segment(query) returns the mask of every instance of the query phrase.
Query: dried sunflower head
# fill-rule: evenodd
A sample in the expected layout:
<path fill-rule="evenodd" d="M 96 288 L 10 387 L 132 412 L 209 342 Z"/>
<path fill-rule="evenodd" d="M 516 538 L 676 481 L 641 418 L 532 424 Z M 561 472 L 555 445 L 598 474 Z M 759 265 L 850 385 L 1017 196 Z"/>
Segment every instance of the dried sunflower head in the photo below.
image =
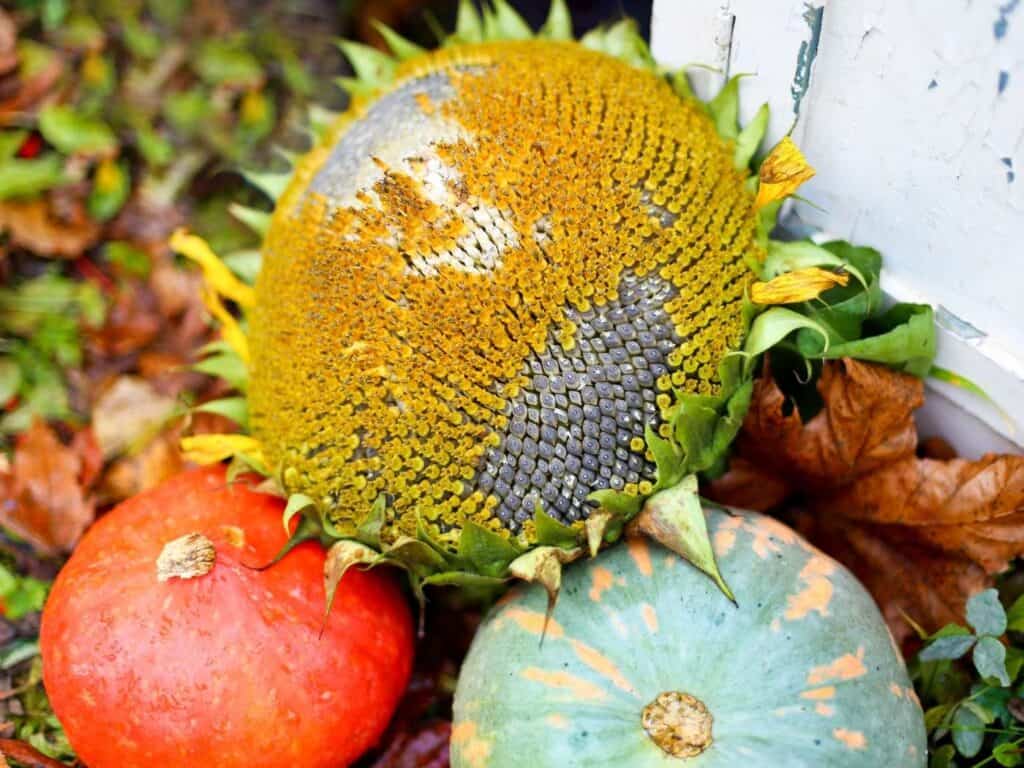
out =
<path fill-rule="evenodd" d="M 220 275 L 220 294 L 249 307 L 247 340 L 213 295 L 210 304 L 248 370 L 247 412 L 252 436 L 232 447 L 266 469 L 292 498 L 291 514 L 305 506 L 338 539 L 341 565 L 385 556 L 429 582 L 480 581 L 512 574 L 540 578 L 556 588 L 558 564 L 615 537 L 647 505 L 639 526 L 664 538 L 717 578 L 692 475 L 720 462 L 747 405 L 750 371 L 738 355 L 758 352 L 777 332 L 762 322 L 742 352 L 751 315 L 744 298 L 753 279 L 804 270 L 761 294 L 797 293 L 802 301 L 846 280 L 823 280 L 821 266 L 836 267 L 838 258 L 768 259 L 765 216 L 810 173 L 795 146 L 783 144 L 787 178 L 759 185 L 748 167 L 766 123 L 762 117 L 742 134 L 735 124 L 735 80 L 711 106 L 683 96 L 655 68 L 631 25 L 619 24 L 578 43 L 566 40 L 564 5 L 555 3 L 544 39 L 485 40 L 532 36 L 504 2 L 481 18 L 466 3 L 454 44 L 429 54 L 388 33 L 400 61 L 352 44 L 345 46 L 361 79 L 350 82 L 354 102 L 296 167 L 267 230 L 255 296 Z M 215 284 L 217 265 L 199 258 Z"/>

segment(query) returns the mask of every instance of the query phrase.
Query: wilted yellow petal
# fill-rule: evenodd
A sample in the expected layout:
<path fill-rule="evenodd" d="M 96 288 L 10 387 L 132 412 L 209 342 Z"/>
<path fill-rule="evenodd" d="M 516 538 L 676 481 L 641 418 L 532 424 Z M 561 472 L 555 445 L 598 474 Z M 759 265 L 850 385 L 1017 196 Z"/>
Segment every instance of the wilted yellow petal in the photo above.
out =
<path fill-rule="evenodd" d="M 194 436 L 183 437 L 181 441 L 181 449 L 186 460 L 195 462 L 199 464 L 210 464 L 219 462 L 236 455 L 242 455 L 263 465 L 264 461 L 261 444 L 257 439 L 246 435 L 234 434 L 205 434 Z"/>
<path fill-rule="evenodd" d="M 217 293 L 208 286 L 202 292 L 203 301 L 208 310 L 219 323 L 223 339 L 238 355 L 247 366 L 250 360 L 247 339 L 237 320 L 224 306 Z"/>
<path fill-rule="evenodd" d="M 197 263 L 203 271 L 205 281 L 214 291 L 246 308 L 253 306 L 255 302 L 255 296 L 253 288 L 241 282 L 217 256 L 203 238 L 185 233 L 185 229 L 178 229 L 171 237 L 169 243 L 171 248 Z"/>
<path fill-rule="evenodd" d="M 807 162 L 805 157 L 795 143 L 787 135 L 776 145 L 762 163 L 759 172 L 760 182 L 755 207 L 759 209 L 775 201 L 791 195 L 805 182 L 815 175 L 815 171 Z"/>
<path fill-rule="evenodd" d="M 846 286 L 850 275 L 828 271 L 815 267 L 811 267 L 783 274 L 765 282 L 756 282 L 751 287 L 751 299 L 754 303 L 764 305 L 788 304 L 809 300 L 815 298 L 825 291 L 838 285 Z"/>

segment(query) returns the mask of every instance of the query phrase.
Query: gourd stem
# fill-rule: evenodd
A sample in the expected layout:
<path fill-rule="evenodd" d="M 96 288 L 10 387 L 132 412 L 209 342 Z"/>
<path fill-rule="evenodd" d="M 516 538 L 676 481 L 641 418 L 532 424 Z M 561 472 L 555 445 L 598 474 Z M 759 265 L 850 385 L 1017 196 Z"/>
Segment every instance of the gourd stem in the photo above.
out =
<path fill-rule="evenodd" d="M 682 759 L 694 757 L 705 751 L 712 743 L 712 733 L 713 717 L 703 702 L 690 694 L 674 691 L 661 693 L 643 709 L 641 720 L 644 729 L 651 740 L 663 751 L 670 756 Z"/>

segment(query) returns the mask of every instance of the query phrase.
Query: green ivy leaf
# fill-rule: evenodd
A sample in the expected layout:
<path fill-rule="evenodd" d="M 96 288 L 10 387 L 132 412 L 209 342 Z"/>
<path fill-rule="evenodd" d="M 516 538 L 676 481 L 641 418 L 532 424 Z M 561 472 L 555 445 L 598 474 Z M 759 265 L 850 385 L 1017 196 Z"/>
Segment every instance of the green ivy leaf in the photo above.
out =
<path fill-rule="evenodd" d="M 974 595 L 966 602 L 966 616 L 968 623 L 978 635 L 990 635 L 998 637 L 1004 634 L 1007 628 L 1007 615 L 999 599 L 998 591 L 991 587 Z"/>
<path fill-rule="evenodd" d="M 979 639 L 973 650 L 973 664 L 983 679 L 996 678 L 1000 684 L 1005 687 L 1010 685 L 1011 681 L 1006 668 L 1006 647 L 994 636 L 984 636 Z"/>
<path fill-rule="evenodd" d="M 954 760 L 955 756 L 955 747 L 951 745 L 945 745 L 930 751 L 931 755 L 929 763 L 929 768 L 955 768 L 956 764 Z"/>
<path fill-rule="evenodd" d="M 1021 765 L 1022 759 L 1022 755 L 1021 746 L 1019 742 L 1007 742 L 995 745 L 993 752 L 993 757 L 1000 766 L 1005 766 L 1010 768 Z"/>

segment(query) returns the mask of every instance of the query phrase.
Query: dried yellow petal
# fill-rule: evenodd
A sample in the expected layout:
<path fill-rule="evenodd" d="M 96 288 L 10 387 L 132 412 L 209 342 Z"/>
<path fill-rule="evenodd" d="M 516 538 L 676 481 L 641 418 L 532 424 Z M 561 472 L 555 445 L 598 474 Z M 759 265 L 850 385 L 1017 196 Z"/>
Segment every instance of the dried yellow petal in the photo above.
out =
<path fill-rule="evenodd" d="M 196 262 L 203 272 L 206 283 L 214 291 L 246 308 L 253 306 L 255 302 L 254 290 L 239 280 L 213 251 L 203 238 L 185 233 L 184 229 L 177 229 L 171 237 L 169 243 L 173 250 Z"/>
<path fill-rule="evenodd" d="M 751 287 L 751 299 L 754 303 L 764 305 L 789 304 L 813 299 L 832 287 L 847 285 L 849 278 L 849 274 L 832 272 L 815 267 L 811 267 L 782 274 L 769 281 L 754 283 Z"/>
<path fill-rule="evenodd" d="M 221 334 L 223 339 L 248 366 L 250 358 L 247 339 L 237 320 L 224 306 L 220 300 L 219 295 L 208 286 L 205 285 L 202 296 L 204 304 L 220 325 Z"/>
<path fill-rule="evenodd" d="M 762 163 L 759 173 L 760 182 L 755 207 L 759 209 L 771 203 L 791 195 L 804 183 L 815 175 L 815 170 L 807 162 L 803 154 L 794 142 L 787 135 L 776 145 Z"/>
<path fill-rule="evenodd" d="M 219 462 L 236 455 L 243 455 L 262 464 L 263 460 L 262 446 L 258 440 L 247 435 L 231 434 L 205 434 L 201 435 L 184 437 L 181 441 L 181 448 L 185 459 L 200 464 L 211 464 Z"/>

